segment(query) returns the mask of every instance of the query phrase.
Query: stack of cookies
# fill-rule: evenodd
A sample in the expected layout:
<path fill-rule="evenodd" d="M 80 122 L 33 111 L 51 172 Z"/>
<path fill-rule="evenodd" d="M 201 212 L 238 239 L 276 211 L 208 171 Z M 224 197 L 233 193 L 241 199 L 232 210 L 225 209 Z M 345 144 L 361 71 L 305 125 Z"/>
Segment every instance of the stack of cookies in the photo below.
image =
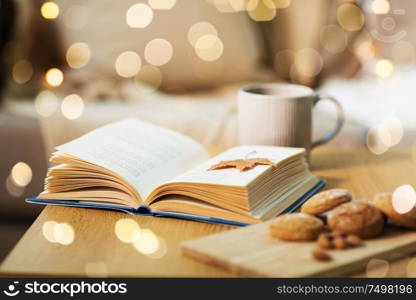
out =
<path fill-rule="evenodd" d="M 394 208 L 392 202 L 392 194 L 388 193 L 381 193 L 376 195 L 373 200 L 369 202 L 353 201 L 351 196 L 347 189 L 332 189 L 317 194 L 304 203 L 299 213 L 288 214 L 279 216 L 270 224 L 269 231 L 272 236 L 287 241 L 317 241 L 318 247 L 312 254 L 318 261 L 327 261 L 332 258 L 323 250 L 328 249 L 344 249 L 350 247 L 356 247 L 362 245 L 362 239 L 374 238 L 383 233 L 386 219 L 397 225 L 411 229 L 416 231 L 416 207 L 404 214 L 399 214 Z"/>

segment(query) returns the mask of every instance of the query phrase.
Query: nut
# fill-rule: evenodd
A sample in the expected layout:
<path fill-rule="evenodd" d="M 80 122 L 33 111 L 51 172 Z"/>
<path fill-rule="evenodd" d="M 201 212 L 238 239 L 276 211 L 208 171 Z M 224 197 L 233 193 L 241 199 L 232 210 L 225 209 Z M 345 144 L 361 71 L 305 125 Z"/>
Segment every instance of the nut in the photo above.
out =
<path fill-rule="evenodd" d="M 322 250 L 317 249 L 313 251 L 312 254 L 315 259 L 322 262 L 326 262 L 331 260 L 332 259 L 330 255 Z"/>
<path fill-rule="evenodd" d="M 350 234 L 351 235 L 348 235 L 345 239 L 346 242 L 348 246 L 355 247 L 361 245 L 362 241 L 361 240 L 358 236 Z"/>
<path fill-rule="evenodd" d="M 345 249 L 347 245 L 346 242 L 343 237 L 336 237 L 335 239 L 334 237 L 333 243 L 334 247 L 339 250 L 344 249 Z"/>

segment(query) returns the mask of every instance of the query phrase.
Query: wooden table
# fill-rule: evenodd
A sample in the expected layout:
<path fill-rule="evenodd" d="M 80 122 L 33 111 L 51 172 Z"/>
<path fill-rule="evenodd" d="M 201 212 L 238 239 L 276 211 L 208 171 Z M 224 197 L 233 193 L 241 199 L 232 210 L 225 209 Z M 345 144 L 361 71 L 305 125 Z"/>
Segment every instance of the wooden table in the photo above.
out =
<path fill-rule="evenodd" d="M 48 206 L 43 211 L 1 265 L 0 272 L 4 275 L 79 276 L 168 276 L 227 277 L 233 275 L 223 270 L 194 261 L 181 255 L 180 242 L 229 229 L 230 227 L 174 219 L 154 218 L 135 216 L 114 212 L 97 210 Z M 416 187 L 416 174 L 415 161 L 410 150 L 393 150 L 381 155 L 375 155 L 365 150 L 341 150 L 322 147 L 311 154 L 313 173 L 328 180 L 327 188 L 340 187 L 349 189 L 355 199 L 371 199 L 375 193 L 383 191 L 392 191 L 399 185 L 410 184 Z M 121 218 L 132 218 L 143 228 L 150 228 L 163 242 L 158 258 L 148 256 L 140 253 L 130 244 L 121 242 L 115 235 L 115 222 Z M 67 245 L 47 241 L 42 232 L 43 223 L 53 220 L 60 223 L 64 222 L 71 225 L 75 234 L 73 242 Z M 416 256 L 412 255 L 391 263 L 387 276 L 407 276 L 408 262 Z M 416 264 L 412 263 L 411 274 L 416 274 Z M 352 275 L 366 276 L 366 272 Z"/>

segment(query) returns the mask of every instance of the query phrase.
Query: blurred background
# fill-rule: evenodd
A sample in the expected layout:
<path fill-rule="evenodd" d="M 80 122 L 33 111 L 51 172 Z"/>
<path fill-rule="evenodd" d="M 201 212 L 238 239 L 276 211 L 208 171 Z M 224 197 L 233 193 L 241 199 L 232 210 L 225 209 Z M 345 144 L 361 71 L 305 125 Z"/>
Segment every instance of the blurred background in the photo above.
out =
<path fill-rule="evenodd" d="M 346 110 L 346 124 L 340 134 L 327 147 L 363 147 L 375 155 L 381 156 L 392 148 L 414 146 L 416 125 L 414 111 L 416 72 L 416 20 L 412 13 L 416 8 L 416 2 L 401 0 L 197 0 L 96 0 L 46 1 L 0 0 L 0 232 L 2 240 L 0 262 L 40 212 L 43 207 L 25 204 L 24 197 L 38 194 L 42 189 L 49 156 L 55 147 L 103 124 L 127 117 L 136 117 L 177 130 L 193 137 L 209 148 L 237 145 L 235 93 L 241 85 L 256 82 L 291 82 L 307 85 L 338 98 Z M 334 118 L 332 108 L 322 103 L 317 108 L 314 124 L 314 136 L 318 137 L 333 126 Z"/>

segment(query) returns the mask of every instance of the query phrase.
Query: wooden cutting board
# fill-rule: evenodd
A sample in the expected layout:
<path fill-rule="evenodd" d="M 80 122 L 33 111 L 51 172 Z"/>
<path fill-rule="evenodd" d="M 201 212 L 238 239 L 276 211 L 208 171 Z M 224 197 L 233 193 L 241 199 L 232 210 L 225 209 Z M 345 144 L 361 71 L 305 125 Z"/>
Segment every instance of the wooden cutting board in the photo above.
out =
<path fill-rule="evenodd" d="M 364 269 L 370 259 L 375 258 L 394 260 L 405 255 L 416 251 L 416 232 L 412 232 L 394 228 L 388 228 L 382 236 L 378 238 L 364 241 L 363 246 L 342 250 L 331 250 L 327 252 L 332 256 L 331 262 L 318 262 L 312 256 L 312 252 L 316 247 L 316 242 L 286 242 L 269 236 L 268 229 L 269 222 L 263 223 L 216 234 L 185 242 L 181 246 L 183 254 L 202 262 L 224 268 L 234 273 L 244 276 L 275 277 L 310 277 L 337 276 L 346 275 Z"/>

